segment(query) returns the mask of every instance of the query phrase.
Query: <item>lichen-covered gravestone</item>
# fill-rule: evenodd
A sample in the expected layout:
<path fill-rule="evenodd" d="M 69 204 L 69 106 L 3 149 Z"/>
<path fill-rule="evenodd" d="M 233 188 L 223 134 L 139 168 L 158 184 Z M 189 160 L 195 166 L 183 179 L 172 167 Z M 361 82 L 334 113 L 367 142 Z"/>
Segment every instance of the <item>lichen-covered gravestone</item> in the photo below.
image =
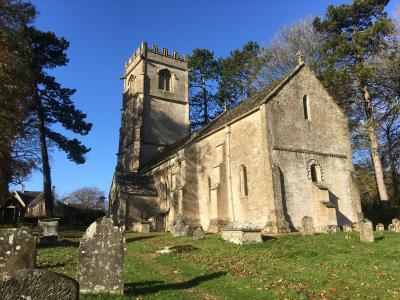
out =
<path fill-rule="evenodd" d="M 302 223 L 301 232 L 306 235 L 310 235 L 315 233 L 314 223 L 313 222 L 313 218 L 309 216 L 304 216 L 302 219 Z"/>
<path fill-rule="evenodd" d="M 343 226 L 343 231 L 346 232 L 352 232 L 353 230 L 351 225 L 346 224 L 346 225 Z"/>
<path fill-rule="evenodd" d="M 203 239 L 205 234 L 202 228 L 203 227 L 200 227 L 196 229 L 193 234 L 193 238 L 196 240 L 198 240 Z"/>
<path fill-rule="evenodd" d="M 188 225 L 185 225 L 183 221 L 183 217 L 180 215 L 179 214 L 176 220 L 176 224 L 173 226 L 172 231 L 173 236 L 176 237 L 187 236 L 188 232 Z"/>
<path fill-rule="evenodd" d="M 367 219 L 362 220 L 364 221 L 358 222 L 360 223 L 359 225 L 360 241 L 365 242 L 374 242 L 373 230 L 373 226 L 372 222 Z"/>
<path fill-rule="evenodd" d="M 79 249 L 79 261 L 77 275 L 78 280 L 80 284 L 80 291 L 83 293 L 102 293 L 123 294 L 124 282 L 123 278 L 124 274 L 124 262 L 125 240 L 119 228 L 114 226 L 111 218 L 103 218 L 96 221 L 90 225 L 81 239 Z"/>
<path fill-rule="evenodd" d="M 376 226 L 376 231 L 381 232 L 385 231 L 384 230 L 384 225 L 380 223 L 379 222 Z"/>
<path fill-rule="evenodd" d="M 337 225 L 327 225 L 326 228 L 326 233 L 331 234 L 336 233 L 340 230 L 339 229 Z"/>
<path fill-rule="evenodd" d="M 12 272 L 1 273 L 0 282 L 0 299 L 5 300 L 17 300 L 21 299 L 38 300 L 44 300 L 48 299 L 55 300 L 79 300 L 79 286 L 78 282 L 68 276 L 47 270 L 29 269 L 25 269 Z"/>
<path fill-rule="evenodd" d="M 31 269 L 35 268 L 36 260 L 36 238 L 28 232 L 26 228 L 13 228 L 9 229 L 4 229 L 0 231 L 0 272 L 11 272 L 22 269 Z"/>

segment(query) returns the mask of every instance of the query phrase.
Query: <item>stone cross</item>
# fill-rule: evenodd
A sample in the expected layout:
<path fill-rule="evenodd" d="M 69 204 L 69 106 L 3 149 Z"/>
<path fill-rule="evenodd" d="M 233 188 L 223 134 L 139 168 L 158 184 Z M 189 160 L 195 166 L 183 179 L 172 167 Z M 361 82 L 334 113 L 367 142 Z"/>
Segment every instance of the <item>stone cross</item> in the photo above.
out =
<path fill-rule="evenodd" d="M 111 218 L 101 218 L 90 225 L 83 236 L 80 243 L 79 250 L 79 261 L 77 275 L 78 280 L 80 283 L 80 289 L 81 293 L 100 293 L 123 294 L 124 282 L 123 278 L 124 274 L 124 262 L 125 240 L 119 228 L 114 226 Z"/>
<path fill-rule="evenodd" d="M 36 238 L 27 231 L 27 228 L 13 228 L 11 229 L 7 229 L 1 230 L 0 235 L 0 272 L 12 272 L 21 269 L 31 269 L 35 268 L 36 260 Z"/>
<path fill-rule="evenodd" d="M 19 299 L 40 300 L 46 299 L 77 300 L 79 299 L 79 286 L 78 282 L 68 276 L 47 270 L 31 269 L 23 269 L 11 273 L 5 272 L 0 275 L 0 299 L 5 300 L 15 300 Z"/>
<path fill-rule="evenodd" d="M 298 66 L 299 65 L 303 64 L 304 60 L 303 62 L 302 52 L 299 50 L 296 54 L 298 62 Z"/>
<path fill-rule="evenodd" d="M 360 241 L 365 242 L 374 242 L 373 230 L 373 226 L 372 222 L 367 219 L 362 220 L 364 221 L 359 222 L 359 229 L 360 237 Z"/>
<path fill-rule="evenodd" d="M 314 234 L 315 232 L 314 224 L 313 222 L 313 218 L 309 216 L 304 216 L 302 219 L 302 225 L 301 229 L 302 233 L 307 235 Z"/>

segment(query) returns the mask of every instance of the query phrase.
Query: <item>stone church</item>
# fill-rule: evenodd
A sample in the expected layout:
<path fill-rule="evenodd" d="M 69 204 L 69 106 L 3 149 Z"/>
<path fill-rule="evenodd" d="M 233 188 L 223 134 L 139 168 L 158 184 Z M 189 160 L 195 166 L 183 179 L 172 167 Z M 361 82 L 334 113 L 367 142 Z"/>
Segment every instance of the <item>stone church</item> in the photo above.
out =
<path fill-rule="evenodd" d="M 118 160 L 110 191 L 110 208 L 112 217 L 117 224 L 129 228 L 135 222 L 142 220 L 151 220 L 156 231 L 169 231 L 178 217 L 182 217 L 184 223 L 193 228 L 201 226 L 207 232 L 217 232 L 226 225 L 236 222 L 253 224 L 270 234 L 300 230 L 303 217 L 312 217 L 316 230 L 323 233 L 331 224 L 340 226 L 357 221 L 362 209 L 354 176 L 354 171 L 347 119 L 345 115 L 306 65 L 299 58 L 299 64 L 293 71 L 252 97 L 220 115 L 207 125 L 195 132 L 190 133 L 189 106 L 189 90 L 187 57 L 183 58 L 176 52 L 171 53 L 168 49 L 159 50 L 157 46 L 148 47 L 144 41 L 125 65 L 123 98 Z"/>

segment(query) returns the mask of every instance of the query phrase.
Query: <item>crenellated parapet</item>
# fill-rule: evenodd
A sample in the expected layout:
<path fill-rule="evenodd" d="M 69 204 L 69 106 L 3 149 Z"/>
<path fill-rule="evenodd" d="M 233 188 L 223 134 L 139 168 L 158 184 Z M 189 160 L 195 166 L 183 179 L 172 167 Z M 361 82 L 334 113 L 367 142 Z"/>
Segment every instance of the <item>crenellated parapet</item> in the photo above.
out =
<path fill-rule="evenodd" d="M 148 47 L 147 42 L 142 42 L 139 48 L 136 49 L 136 50 L 127 62 L 126 61 L 125 67 L 127 67 L 134 62 L 137 57 L 140 56 L 145 56 L 149 52 L 158 55 L 173 59 L 182 62 L 187 62 L 188 60 L 188 55 L 186 55 L 182 56 L 179 52 L 175 51 L 171 51 L 167 48 L 162 48 L 162 52 L 159 47 L 160 46 L 154 45 L 153 44 L 151 48 Z"/>

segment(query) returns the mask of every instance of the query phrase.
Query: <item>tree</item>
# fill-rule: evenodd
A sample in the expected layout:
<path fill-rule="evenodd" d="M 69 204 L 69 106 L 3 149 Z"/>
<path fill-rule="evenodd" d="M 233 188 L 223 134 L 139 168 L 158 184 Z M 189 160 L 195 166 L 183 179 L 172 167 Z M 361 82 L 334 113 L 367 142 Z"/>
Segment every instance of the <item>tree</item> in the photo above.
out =
<path fill-rule="evenodd" d="M 255 80 L 259 74 L 257 66 L 261 65 L 258 62 L 260 50 L 259 46 L 255 41 L 250 41 L 244 45 L 242 50 L 238 49 L 232 51 L 228 57 L 219 59 L 220 71 L 218 97 L 220 105 L 226 108 L 230 108 L 236 105 L 242 101 L 252 96 L 256 92 L 257 88 L 255 85 Z"/>
<path fill-rule="evenodd" d="M 104 192 L 99 189 L 96 187 L 83 187 L 72 192 L 66 197 L 64 201 L 67 201 L 71 203 L 76 203 L 84 205 L 87 208 L 95 208 L 100 199 L 100 198 L 104 197 Z"/>
<path fill-rule="evenodd" d="M 377 91 L 373 89 L 377 73 L 377 68 L 369 63 L 369 59 L 383 49 L 387 49 L 387 40 L 394 30 L 394 24 L 383 11 L 389 0 L 354 0 L 353 4 L 345 4 L 335 7 L 330 4 L 324 19 L 316 18 L 314 22 L 315 29 L 323 36 L 324 41 L 319 56 L 321 65 L 318 75 L 331 93 L 342 105 L 342 107 L 351 106 L 352 112 L 356 112 L 358 120 L 365 126 L 367 132 L 380 200 L 383 206 L 389 206 L 389 198 L 384 179 L 383 169 L 379 151 L 375 105 L 381 100 Z M 337 92 L 343 90 L 343 86 L 348 92 L 342 95 Z"/>
<path fill-rule="evenodd" d="M 213 52 L 206 49 L 200 49 L 198 48 L 193 50 L 192 54 L 189 58 L 188 64 L 190 71 L 189 75 L 190 89 L 190 107 L 191 123 L 192 129 L 196 129 L 207 124 L 215 115 L 217 107 L 217 103 L 215 97 L 217 84 L 217 80 L 219 72 L 218 64 L 217 60 L 215 60 Z"/>
<path fill-rule="evenodd" d="M 31 124 L 31 116 L 29 108 L 30 83 L 31 75 L 29 64 L 30 52 L 29 41 L 26 34 L 29 26 L 34 20 L 36 13 L 36 9 L 31 3 L 14 0 L 0 0 L 0 198 L 8 197 L 8 184 L 19 182 L 31 173 L 29 172 L 36 166 L 37 160 L 35 153 L 36 149 L 35 144 L 23 142 L 26 140 L 32 140 L 34 136 Z M 24 143 L 24 148 L 20 146 Z"/>
<path fill-rule="evenodd" d="M 33 73 L 31 107 L 35 114 L 41 151 L 44 193 L 47 215 L 53 215 L 53 196 L 51 190 L 51 173 L 48 152 L 48 147 L 50 141 L 61 150 L 67 153 L 68 158 L 76 163 L 81 164 L 85 162 L 85 155 L 90 149 L 86 148 L 78 139 L 74 138 L 71 139 L 53 130 L 52 125 L 58 124 L 76 134 L 85 135 L 91 130 L 92 124 L 85 122 L 86 115 L 76 108 L 70 98 L 74 94 L 75 90 L 61 87 L 54 77 L 50 76 L 46 71 L 53 68 L 66 65 L 68 61 L 66 53 L 69 43 L 63 38 L 58 38 L 53 32 L 43 32 L 31 27 L 29 32 L 31 52 L 32 52 L 31 69 Z"/>
<path fill-rule="evenodd" d="M 257 68 L 259 70 L 259 76 L 258 80 L 262 87 L 274 81 L 279 79 L 291 72 L 297 66 L 298 62 L 296 55 L 299 51 L 302 53 L 303 59 L 313 71 L 317 70 L 318 53 L 322 45 L 321 41 L 322 37 L 314 28 L 311 17 L 309 17 L 292 24 L 291 26 L 283 27 L 261 51 L 260 56 L 262 58 L 257 61 L 261 64 Z"/>

